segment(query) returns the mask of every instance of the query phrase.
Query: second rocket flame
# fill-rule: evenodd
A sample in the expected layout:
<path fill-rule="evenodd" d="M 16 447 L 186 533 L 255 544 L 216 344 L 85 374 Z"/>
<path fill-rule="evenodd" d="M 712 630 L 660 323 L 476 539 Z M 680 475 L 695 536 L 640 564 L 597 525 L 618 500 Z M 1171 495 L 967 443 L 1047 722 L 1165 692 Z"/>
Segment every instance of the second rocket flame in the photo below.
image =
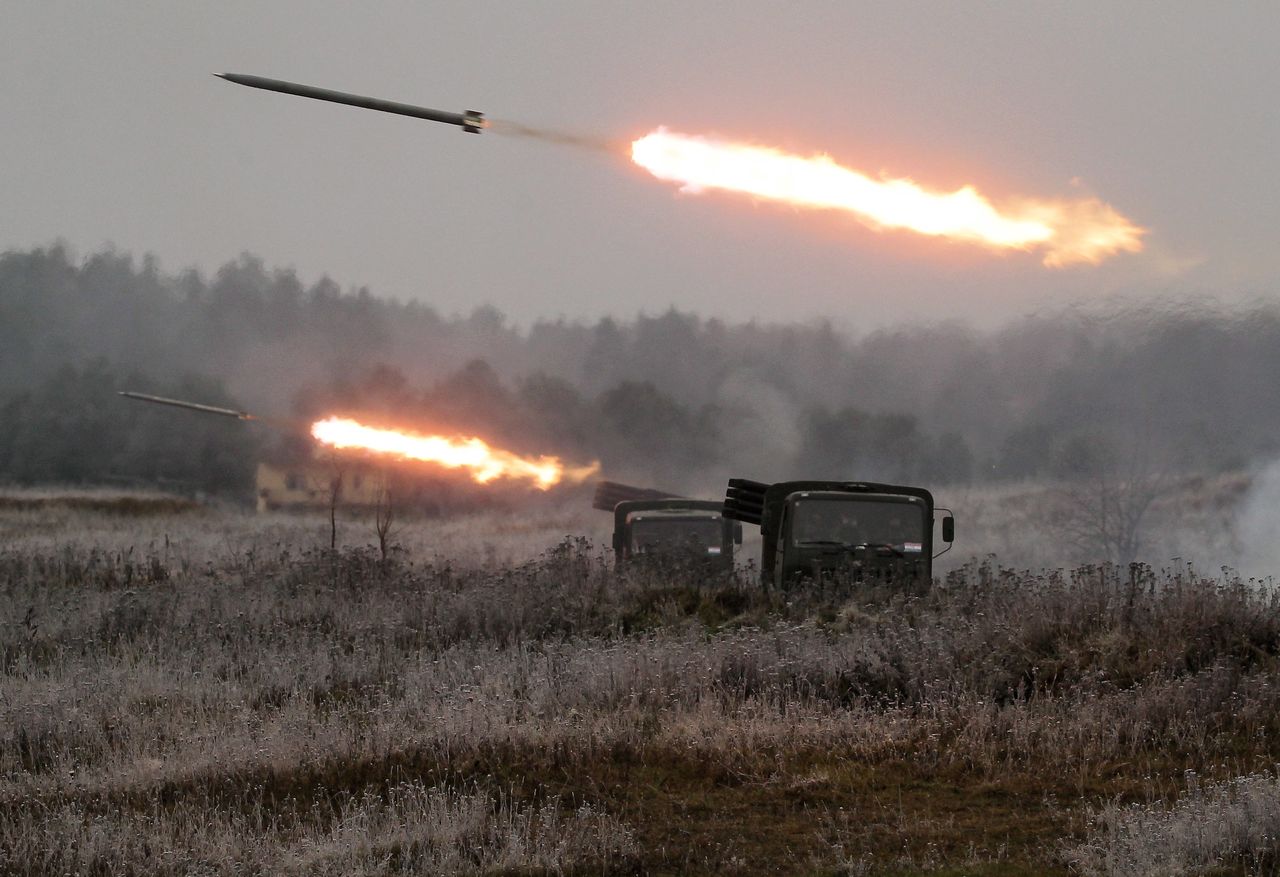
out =
<path fill-rule="evenodd" d="M 492 448 L 480 438 L 452 438 L 436 435 L 431 436 L 368 426 L 347 418 L 332 417 L 313 423 L 310 433 L 317 441 L 338 449 L 355 448 L 411 460 L 435 463 L 446 468 L 467 470 L 474 481 L 484 484 L 499 478 L 526 479 L 543 491 L 565 480 L 580 482 L 594 475 L 599 469 L 599 463 L 575 468 L 565 466 L 558 457 L 545 456 L 525 458 L 504 450 Z"/>
<path fill-rule="evenodd" d="M 661 128 L 632 143 L 632 159 L 659 179 L 680 183 L 684 192 L 718 189 L 805 207 L 848 211 L 872 227 L 908 229 L 919 233 L 1003 248 L 1044 250 L 1044 263 L 1055 268 L 1074 263 L 1097 263 L 1118 251 L 1140 252 L 1143 230 L 1099 199 L 1019 201 L 999 209 L 969 185 L 948 193 L 931 192 L 906 179 L 875 179 L 841 166 L 825 155 L 802 157 L 772 149 L 671 132 Z"/>

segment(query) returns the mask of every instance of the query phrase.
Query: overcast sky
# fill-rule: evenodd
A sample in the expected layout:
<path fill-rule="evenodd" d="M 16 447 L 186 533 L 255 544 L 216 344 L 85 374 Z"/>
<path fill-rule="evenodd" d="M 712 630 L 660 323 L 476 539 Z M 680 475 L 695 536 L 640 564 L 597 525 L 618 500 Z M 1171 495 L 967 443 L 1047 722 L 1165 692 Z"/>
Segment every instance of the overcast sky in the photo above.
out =
<path fill-rule="evenodd" d="M 1280 151 L 1280 3 L 1071 3 L 1055 4 L 680 2 L 407 3 L 223 2 L 3 3 L 0 14 L 0 250 L 66 240 L 82 255 L 105 246 L 158 256 L 164 269 L 213 268 L 247 250 L 312 281 L 323 274 L 381 295 L 424 300 L 451 314 L 488 302 L 515 318 L 625 316 L 677 306 L 730 320 L 830 318 L 849 329 L 963 316 L 987 325 L 1056 304 L 1114 296 L 1265 298 L 1280 288 L 1280 175 L 1273 166 Z M 844 164 L 949 189 L 969 182 L 995 197 L 1097 195 L 1150 231 L 1143 255 L 1119 255 L 1100 267 L 1047 270 L 1035 254 L 1004 255 L 912 235 L 871 231 L 848 217 L 788 210 L 721 195 L 682 196 L 632 165 L 624 151 L 592 152 L 439 125 L 247 89 L 208 75 L 224 71 L 252 73 L 571 131 L 624 144 L 659 125 L 829 155 Z"/>

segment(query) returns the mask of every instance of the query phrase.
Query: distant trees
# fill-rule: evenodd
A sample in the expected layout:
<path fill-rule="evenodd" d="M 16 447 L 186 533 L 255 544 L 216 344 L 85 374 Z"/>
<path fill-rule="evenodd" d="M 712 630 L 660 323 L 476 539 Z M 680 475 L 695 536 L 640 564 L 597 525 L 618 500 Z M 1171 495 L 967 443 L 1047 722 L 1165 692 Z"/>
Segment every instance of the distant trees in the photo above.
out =
<path fill-rule="evenodd" d="M 605 441 L 610 453 L 606 460 L 617 469 L 637 471 L 652 467 L 656 461 L 671 461 L 670 471 L 685 472 L 694 471 L 715 459 L 719 432 L 714 410 L 710 408 L 695 412 L 661 391 L 650 382 L 625 380 L 601 394 L 597 404 Z"/>
<path fill-rule="evenodd" d="M 813 477 L 844 480 L 893 481 L 943 483 L 967 481 L 972 473 L 972 454 L 963 438 L 953 433 L 935 439 L 923 433 L 915 416 L 908 414 L 871 414 L 848 406 L 834 411 L 815 406 L 805 416 L 797 467 Z"/>
<path fill-rule="evenodd" d="M 93 472 L 132 471 L 141 438 L 119 439 L 110 416 L 88 399 L 126 374 L 172 389 L 175 375 L 203 374 L 213 389 L 257 411 L 313 413 L 338 405 L 477 434 L 526 450 L 592 458 L 673 484 L 709 471 L 780 477 L 828 473 L 840 477 L 944 483 L 971 479 L 1078 478 L 1076 435 L 1086 428 L 1120 448 L 1138 429 L 1147 431 L 1153 451 L 1205 470 L 1221 470 L 1280 453 L 1280 305 L 1228 314 L 1194 310 L 1048 313 L 990 332 L 925 322 L 850 336 L 825 323 L 780 325 L 708 319 L 676 310 L 582 323 L 559 318 L 520 328 L 489 305 L 464 315 L 443 316 L 425 303 L 381 300 L 364 289 L 346 290 L 327 277 L 305 284 L 293 270 L 270 269 L 259 257 L 244 255 L 207 276 L 192 270 L 168 276 L 151 260 L 107 250 L 78 260 L 62 245 L 0 254 L 0 405 L 26 424 L 0 436 L 0 478 L 91 478 Z M 48 392 L 83 395 L 74 417 L 38 410 Z M 105 428 L 100 446 L 80 449 L 67 435 Z M 158 448 L 150 467 L 192 474 Z M 520 290 L 495 290 L 498 299 Z"/>
<path fill-rule="evenodd" d="M 137 376 L 124 380 L 103 360 L 95 360 L 80 368 L 65 365 L 33 389 L 13 395 L 0 408 L 0 480 L 12 483 L 111 484 L 134 486 L 160 485 L 179 490 L 249 496 L 259 436 L 244 422 L 149 406 L 119 397 L 115 392 L 124 388 L 235 407 L 235 402 L 217 380 L 193 376 L 162 384 Z"/>
<path fill-rule="evenodd" d="M 1056 537 L 1071 547 L 1077 556 L 1127 565 L 1139 558 L 1146 535 L 1146 520 L 1152 505 L 1175 484 L 1171 469 L 1144 441 L 1132 441 L 1120 446 L 1096 434 L 1080 433 L 1068 443 L 1063 457 L 1059 461 L 1060 482 L 1051 519 L 1056 528 Z"/>

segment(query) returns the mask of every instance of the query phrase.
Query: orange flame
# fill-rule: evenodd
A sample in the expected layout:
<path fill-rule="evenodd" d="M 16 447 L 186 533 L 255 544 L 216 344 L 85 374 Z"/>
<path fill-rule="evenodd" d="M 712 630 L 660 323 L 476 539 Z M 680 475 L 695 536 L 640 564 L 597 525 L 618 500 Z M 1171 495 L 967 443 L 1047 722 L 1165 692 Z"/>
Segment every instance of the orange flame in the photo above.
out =
<path fill-rule="evenodd" d="M 567 479 L 576 483 L 591 477 L 600 469 L 598 462 L 585 467 L 567 467 L 555 456 L 525 458 L 504 450 L 492 448 L 480 438 L 452 438 L 436 435 L 425 435 L 364 425 L 351 419 L 331 417 L 312 424 L 311 435 L 320 442 L 338 449 L 356 448 L 406 459 L 435 463 L 450 469 L 468 469 L 473 480 L 483 484 L 502 477 L 527 479 L 540 489 L 547 489 Z"/>
<path fill-rule="evenodd" d="M 999 209 L 969 185 L 950 193 L 930 192 L 908 179 L 875 179 L 839 165 L 826 155 L 803 157 L 772 149 L 671 132 L 661 128 L 632 143 L 632 160 L 659 179 L 680 183 L 682 192 L 721 189 L 806 207 L 848 211 L 873 228 L 900 229 L 1003 248 L 1044 250 L 1044 264 L 1053 268 L 1081 262 L 1095 264 L 1118 251 L 1139 252 L 1143 230 L 1105 203 L 1093 198 L 1073 201 L 1018 199 Z"/>

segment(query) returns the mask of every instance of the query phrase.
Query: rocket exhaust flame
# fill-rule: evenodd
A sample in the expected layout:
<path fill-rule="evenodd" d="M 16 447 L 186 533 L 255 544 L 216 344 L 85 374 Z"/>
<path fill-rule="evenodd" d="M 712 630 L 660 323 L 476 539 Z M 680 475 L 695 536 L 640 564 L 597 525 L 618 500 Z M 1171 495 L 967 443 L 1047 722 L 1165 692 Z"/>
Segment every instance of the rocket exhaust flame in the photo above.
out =
<path fill-rule="evenodd" d="M 337 449 L 361 449 L 404 459 L 435 463 L 446 468 L 467 470 L 474 481 L 484 484 L 499 478 L 515 478 L 528 480 L 537 488 L 545 490 L 565 480 L 577 483 L 593 476 L 599 469 L 598 462 L 584 467 L 568 467 L 554 456 L 522 457 L 505 450 L 492 448 L 480 438 L 452 438 L 436 435 L 423 435 L 402 431 L 368 426 L 347 418 L 331 417 L 311 424 L 311 435 L 319 442 Z"/>
<path fill-rule="evenodd" d="M 1140 252 L 1144 231 L 1105 203 L 1093 198 L 1072 201 L 1018 199 L 998 208 L 969 185 L 950 193 L 932 192 L 907 179 L 875 179 L 838 164 L 825 155 L 804 157 L 766 148 L 677 133 L 661 128 L 632 143 L 632 160 L 659 179 L 679 183 L 683 192 L 719 189 L 804 207 L 847 211 L 872 228 L 901 229 L 999 248 L 1044 251 L 1043 264 L 1054 268 L 1076 263 L 1096 264 L 1118 251 Z"/>
<path fill-rule="evenodd" d="M 921 234 L 1001 248 L 1042 251 L 1044 264 L 1055 268 L 1076 263 L 1097 264 L 1116 252 L 1141 252 L 1143 229 L 1097 198 L 1070 200 L 1011 199 L 999 208 L 969 185 L 952 192 L 932 192 L 907 179 L 876 179 L 839 165 L 824 155 L 803 157 L 768 148 L 676 133 L 660 128 L 631 144 L 631 159 L 659 179 L 679 183 L 683 192 L 718 189 L 809 208 L 844 210 L 876 229 L 908 229 Z M 580 148 L 612 152 L 615 147 L 608 140 L 507 121 L 493 122 L 477 111 L 451 112 L 248 74 L 214 74 L 240 85 L 454 125 L 476 134 L 489 126 L 502 133 Z"/>
<path fill-rule="evenodd" d="M 451 438 L 443 436 L 427 436 L 401 431 L 367 426 L 350 419 L 331 417 L 311 424 L 310 433 L 317 441 L 337 449 L 358 449 L 395 456 L 404 459 L 436 463 L 446 468 L 468 470 L 475 481 L 483 484 L 499 478 L 522 478 L 545 490 L 565 480 L 579 484 L 596 474 L 600 467 L 598 462 L 582 467 L 568 467 L 555 456 L 521 457 L 509 451 L 491 448 L 480 438 Z M 257 416 L 243 411 L 130 391 L 119 391 L 118 395 L 146 402 L 248 421 L 256 421 L 293 430 L 298 422 Z"/>

